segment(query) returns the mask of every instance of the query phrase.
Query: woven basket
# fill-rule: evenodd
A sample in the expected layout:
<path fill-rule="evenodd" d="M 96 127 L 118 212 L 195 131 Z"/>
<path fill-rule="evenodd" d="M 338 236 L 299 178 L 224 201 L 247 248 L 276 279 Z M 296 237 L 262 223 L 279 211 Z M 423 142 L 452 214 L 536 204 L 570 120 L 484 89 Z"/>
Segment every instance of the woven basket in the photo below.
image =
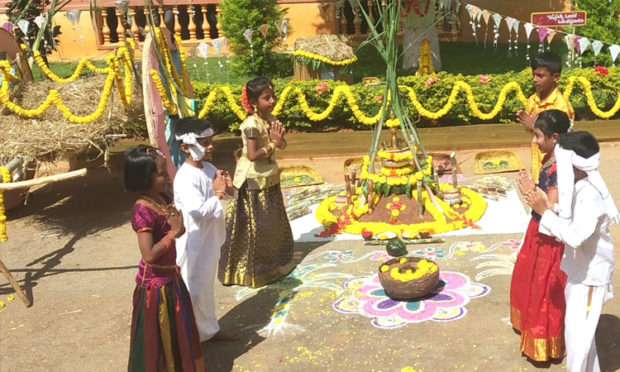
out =
<path fill-rule="evenodd" d="M 379 279 L 386 293 L 391 299 L 401 301 L 407 301 L 423 297 L 435 288 L 439 280 L 439 268 L 434 272 L 417 279 L 406 282 L 396 281 L 390 275 L 390 270 L 381 273 L 380 267 L 384 265 L 391 265 L 399 262 L 402 257 L 398 257 L 387 261 L 379 266 Z M 423 259 L 419 257 L 405 257 L 410 262 L 417 262 Z M 427 259 L 427 260 L 436 264 L 436 262 Z"/>

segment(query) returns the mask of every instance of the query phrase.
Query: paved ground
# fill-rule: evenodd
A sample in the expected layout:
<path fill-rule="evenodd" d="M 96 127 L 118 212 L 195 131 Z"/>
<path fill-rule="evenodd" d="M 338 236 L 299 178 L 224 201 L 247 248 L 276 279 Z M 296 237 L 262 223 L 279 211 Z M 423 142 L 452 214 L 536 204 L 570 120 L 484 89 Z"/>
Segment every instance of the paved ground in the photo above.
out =
<path fill-rule="evenodd" d="M 402 307 L 376 296 L 374 283 L 367 279 L 375 273 L 383 254 L 381 247 L 363 245 L 361 241 L 297 243 L 295 249 L 300 263 L 294 277 L 256 291 L 233 287 L 216 287 L 217 309 L 223 327 L 238 330 L 242 336 L 239 342 L 205 343 L 203 348 L 209 371 L 399 371 L 406 366 L 425 371 L 463 370 L 496 371 L 534 370 L 539 367 L 551 370 L 564 370 L 563 364 L 536 366 L 524 359 L 518 350 L 519 338 L 506 322 L 509 312 L 510 259 L 521 234 L 450 236 L 445 243 L 414 247 L 428 254 L 433 253 L 450 287 L 446 296 L 418 307 Z M 8 226 L 10 241 L 0 245 L 0 257 L 34 301 L 32 308 L 25 308 L 18 299 L 7 303 L 7 296 L 14 291 L 4 280 L 0 281 L 0 297 L 7 305 L 0 310 L 0 371 L 63 371 L 70 370 L 117 371 L 126 368 L 131 316 L 131 298 L 139 255 L 134 234 L 128 222 L 133 196 L 122 191 L 122 175 L 117 167 L 109 174 L 102 169 L 94 169 L 84 178 L 42 188 L 32 194 L 27 205 L 10 211 Z M 343 161 L 352 154 L 343 155 L 354 142 L 358 148 L 366 145 L 337 133 L 342 147 L 329 156 L 297 157 L 322 140 L 291 136 L 288 156 L 280 164 L 313 164 L 328 183 L 341 183 Z M 603 371 L 620 371 L 620 293 L 604 307 L 597 335 L 599 354 Z M 620 175 L 613 159 L 620 155 L 620 142 L 604 142 L 602 171 L 616 200 L 620 201 Z M 473 175 L 473 160 L 477 150 L 464 146 L 456 151 L 462 171 L 467 177 Z M 522 146 L 513 149 L 528 165 L 529 149 Z M 432 151 L 459 148 L 437 140 L 438 145 L 429 146 Z M 620 246 L 620 227 L 612 230 L 616 247 Z M 490 148 L 489 141 L 481 137 L 479 147 Z M 503 138 L 507 135 L 488 132 L 488 137 Z M 620 275 L 615 275 L 614 284 L 620 289 Z M 234 139 L 223 139 L 221 149 Z M 617 129 L 609 139 L 620 133 Z"/>

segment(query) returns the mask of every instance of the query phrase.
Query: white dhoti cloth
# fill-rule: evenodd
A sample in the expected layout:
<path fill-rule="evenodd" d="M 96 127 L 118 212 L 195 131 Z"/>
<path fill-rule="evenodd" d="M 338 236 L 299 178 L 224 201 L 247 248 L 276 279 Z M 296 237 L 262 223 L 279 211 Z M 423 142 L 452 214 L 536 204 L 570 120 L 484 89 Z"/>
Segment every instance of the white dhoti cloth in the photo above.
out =
<path fill-rule="evenodd" d="M 573 282 L 569 280 L 566 285 L 565 292 L 566 303 L 565 324 L 565 341 L 567 353 L 567 371 L 572 372 L 599 372 L 600 368 L 595 343 L 595 333 L 600 316 L 603 303 L 612 298 L 613 292 L 611 283 L 601 286 L 590 286 L 579 283 Z"/>
<path fill-rule="evenodd" d="M 217 170 L 211 163 L 203 162 L 203 169 L 196 168 L 186 163 L 182 165 L 174 179 L 175 202 L 176 206 L 183 214 L 186 233 L 176 240 L 177 258 L 177 264 L 188 289 L 191 299 L 200 340 L 202 342 L 212 338 L 220 329 L 216 316 L 214 290 L 221 247 L 225 240 L 226 233 L 224 215 L 222 204 L 213 189 L 212 182 Z"/>

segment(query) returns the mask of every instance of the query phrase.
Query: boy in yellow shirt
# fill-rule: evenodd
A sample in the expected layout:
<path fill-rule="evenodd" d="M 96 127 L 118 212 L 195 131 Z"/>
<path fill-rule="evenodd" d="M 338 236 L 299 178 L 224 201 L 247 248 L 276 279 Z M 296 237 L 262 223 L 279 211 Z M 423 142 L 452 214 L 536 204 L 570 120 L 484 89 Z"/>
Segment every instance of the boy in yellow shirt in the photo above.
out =
<path fill-rule="evenodd" d="M 540 54 L 533 59 L 531 64 L 532 72 L 532 82 L 537 92 L 529 97 L 525 110 L 519 110 L 516 114 L 517 119 L 529 132 L 533 132 L 533 125 L 538 114 L 543 111 L 551 109 L 557 109 L 566 112 L 570 119 L 574 121 L 574 111 L 570 103 L 561 93 L 556 85 L 562 70 L 562 62 L 560 57 L 556 54 L 552 52 L 545 52 Z M 543 156 L 544 156 L 533 141 L 531 144 L 532 153 L 531 151 L 532 178 L 537 182 Z"/>

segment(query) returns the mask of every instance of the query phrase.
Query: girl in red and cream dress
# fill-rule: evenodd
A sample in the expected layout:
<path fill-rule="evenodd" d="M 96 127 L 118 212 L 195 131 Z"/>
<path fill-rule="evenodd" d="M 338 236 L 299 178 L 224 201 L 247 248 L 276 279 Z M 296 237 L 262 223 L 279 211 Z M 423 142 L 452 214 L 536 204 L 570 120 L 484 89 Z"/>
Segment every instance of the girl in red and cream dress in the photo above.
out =
<path fill-rule="evenodd" d="M 510 290 L 510 309 L 512 326 L 521 333 L 520 349 L 529 358 L 538 362 L 561 358 L 565 355 L 565 347 L 563 331 L 565 306 L 564 291 L 567 276 L 560 270 L 560 263 L 565 246 L 553 237 L 539 232 L 540 216 L 533 211 L 532 216 L 524 237 L 513 272 Z M 546 193 L 549 200 L 557 203 L 558 197 L 556 164 L 553 152 L 559 134 L 566 133 L 570 127 L 570 118 L 561 110 L 548 110 L 540 113 L 535 121 L 533 141 L 545 155 L 537 184 L 523 171 L 519 173 L 517 181 L 521 194 L 526 195 L 539 189 Z"/>

